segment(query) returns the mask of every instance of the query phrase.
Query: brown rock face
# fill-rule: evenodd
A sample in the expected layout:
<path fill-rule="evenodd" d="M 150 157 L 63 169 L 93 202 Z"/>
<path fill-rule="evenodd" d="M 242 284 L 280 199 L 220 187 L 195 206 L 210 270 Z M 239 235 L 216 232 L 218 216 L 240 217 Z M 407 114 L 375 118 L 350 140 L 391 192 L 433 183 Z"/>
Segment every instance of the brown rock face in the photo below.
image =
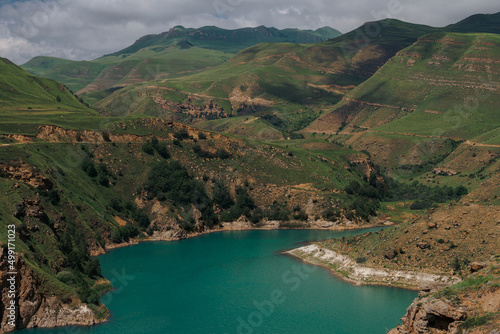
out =
<path fill-rule="evenodd" d="M 473 273 L 478 271 L 482 269 L 483 267 L 484 269 L 484 264 L 480 263 L 472 262 L 474 263 L 471 263 L 469 267 L 470 267 L 470 272 Z"/>
<path fill-rule="evenodd" d="M 459 323 L 465 320 L 467 316 L 465 310 L 453 306 L 442 300 L 428 297 L 412 303 L 408 309 L 406 315 L 402 318 L 403 324 L 394 329 L 390 330 L 387 334 L 418 334 L 424 333 L 437 334 L 452 334 L 457 333 Z"/>
<path fill-rule="evenodd" d="M 47 178 L 38 172 L 31 166 L 24 163 L 20 163 L 15 165 L 0 165 L 0 171 L 4 174 L 6 178 L 9 178 L 21 181 L 34 187 L 41 190 L 49 190 L 53 188 L 53 184 L 51 180 Z"/>
<path fill-rule="evenodd" d="M 428 247 L 428 243 L 424 242 L 419 242 L 417 245 L 418 248 L 422 249 L 426 249 Z"/>
<path fill-rule="evenodd" d="M 396 253 L 395 251 L 389 251 L 385 254 L 384 258 L 385 256 L 385 258 L 390 260 L 395 258 L 397 254 Z"/>
<path fill-rule="evenodd" d="M 9 266 L 6 249 L 0 248 L 0 286 L 1 292 L 0 315 L 1 319 L 0 326 L 0 334 L 24 328 L 43 327 L 47 328 L 51 327 L 71 325 L 92 325 L 98 322 L 95 318 L 93 312 L 84 304 L 79 303 L 78 301 L 71 304 L 65 304 L 56 297 L 44 295 L 39 289 L 41 283 L 32 269 L 31 269 L 18 254 L 15 264 L 17 275 L 13 275 L 9 274 Z M 15 303 L 15 319 L 14 326 L 9 324 L 9 316 L 10 312 L 8 309 L 12 299 Z M 8 279 L 14 276 L 15 278 L 15 297 L 11 298 L 8 293 L 11 292 L 11 285 Z"/>

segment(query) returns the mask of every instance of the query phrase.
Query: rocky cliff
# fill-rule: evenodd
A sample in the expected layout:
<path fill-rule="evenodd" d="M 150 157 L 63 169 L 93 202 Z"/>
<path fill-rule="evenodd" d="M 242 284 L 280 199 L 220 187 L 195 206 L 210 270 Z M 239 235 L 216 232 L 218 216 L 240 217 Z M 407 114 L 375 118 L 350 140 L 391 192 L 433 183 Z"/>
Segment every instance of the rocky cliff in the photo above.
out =
<path fill-rule="evenodd" d="M 0 248 L 0 284 L 1 294 L 0 313 L 2 317 L 0 324 L 0 333 L 4 333 L 19 329 L 39 327 L 46 328 L 59 326 L 76 325 L 92 325 L 102 321 L 96 318 L 93 311 L 86 305 L 74 300 L 63 301 L 59 298 L 46 293 L 41 290 L 41 279 L 27 263 L 20 257 L 16 258 L 15 265 L 17 275 L 15 275 L 16 280 L 13 284 L 15 287 L 15 297 L 11 298 L 8 293 L 12 291 L 10 282 L 6 279 L 13 277 L 9 273 L 9 266 L 6 249 Z M 13 312 L 7 311 L 12 299 L 14 302 L 15 309 Z"/>
<path fill-rule="evenodd" d="M 423 333 L 438 334 L 451 334 L 466 333 L 491 334 L 500 333 L 500 292 L 498 262 L 495 260 L 489 263 L 474 263 L 469 266 L 469 270 L 473 273 L 461 283 L 433 291 L 422 291 L 420 295 L 408 308 L 402 319 L 402 324 L 391 330 L 387 334 L 419 334 Z"/>
<path fill-rule="evenodd" d="M 402 318 L 403 324 L 394 329 L 390 330 L 388 334 L 433 333 L 457 333 L 459 324 L 468 317 L 465 310 L 459 307 L 455 307 L 442 300 L 429 297 L 413 302 L 407 310 L 406 315 Z"/>

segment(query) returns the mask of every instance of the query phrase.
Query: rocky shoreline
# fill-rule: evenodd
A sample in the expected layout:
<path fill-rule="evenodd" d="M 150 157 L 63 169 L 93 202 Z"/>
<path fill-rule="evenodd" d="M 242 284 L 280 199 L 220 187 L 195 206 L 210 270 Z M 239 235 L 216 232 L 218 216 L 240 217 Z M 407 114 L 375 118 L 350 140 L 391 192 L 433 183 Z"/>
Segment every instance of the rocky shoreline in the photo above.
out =
<path fill-rule="evenodd" d="M 7 312 L 1 304 L 0 309 L 2 316 L 2 320 L 0 324 L 0 334 L 28 328 L 50 328 L 66 326 L 89 326 L 105 322 L 107 318 L 99 318 L 87 305 L 76 300 L 66 303 L 54 296 L 47 296 L 39 290 L 43 282 L 25 262 L 22 257 L 18 257 L 17 265 L 20 279 L 18 288 L 19 292 L 17 322 L 15 327 L 8 326 Z M 280 221 L 268 221 L 257 227 L 247 221 L 236 221 L 234 222 L 223 223 L 222 227 L 215 229 L 206 229 L 202 231 L 189 233 L 182 231 L 173 230 L 161 232 L 157 231 L 149 238 L 132 240 L 126 243 L 107 245 L 105 249 L 100 248 L 91 252 L 93 256 L 105 254 L 108 250 L 134 245 L 140 242 L 157 241 L 173 241 L 191 238 L 215 232 L 253 230 L 270 230 L 285 229 L 280 227 Z M 335 222 L 315 221 L 309 223 L 309 227 L 305 225 L 300 229 L 317 230 L 329 230 L 333 231 L 352 230 L 383 226 L 379 224 L 359 225 L 353 223 L 347 224 Z M 7 306 L 7 282 L 6 277 L 7 259 L 2 254 L 0 264 L 2 296 L 2 304 Z"/>
<path fill-rule="evenodd" d="M 17 274 L 16 277 L 16 286 L 15 325 L 8 324 L 13 320 L 8 317 L 7 307 L 10 303 L 9 289 L 7 279 L 9 275 L 9 267 L 8 258 L 5 254 L 5 250 L 0 247 L 0 278 L 1 300 L 0 309 L 2 316 L 0 327 L 0 334 L 22 329 L 39 327 L 40 328 L 50 328 L 62 326 L 88 326 L 103 322 L 106 319 L 100 319 L 86 304 L 82 303 L 78 300 L 73 300 L 63 301 L 59 298 L 55 296 L 50 296 L 42 291 L 43 278 L 39 277 L 25 260 L 20 256 L 16 259 L 15 266 Z"/>
<path fill-rule="evenodd" d="M 390 270 L 383 268 L 375 268 L 367 267 L 357 263 L 348 256 L 340 254 L 329 249 L 323 248 L 316 244 L 310 245 L 287 251 L 286 253 L 301 259 L 306 262 L 324 267 L 329 269 L 337 276 L 348 282 L 358 285 L 384 285 L 420 291 L 424 289 L 455 284 L 462 280 L 457 277 L 411 271 Z"/>

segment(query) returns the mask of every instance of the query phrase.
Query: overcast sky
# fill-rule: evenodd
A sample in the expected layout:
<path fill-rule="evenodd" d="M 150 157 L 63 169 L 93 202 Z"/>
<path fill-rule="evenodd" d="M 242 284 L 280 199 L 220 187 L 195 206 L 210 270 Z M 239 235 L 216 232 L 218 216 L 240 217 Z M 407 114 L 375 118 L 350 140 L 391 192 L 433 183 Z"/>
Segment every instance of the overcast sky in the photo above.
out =
<path fill-rule="evenodd" d="M 163 32 L 176 25 L 195 28 L 207 25 L 215 25 L 227 29 L 263 25 L 281 28 L 294 27 L 304 29 L 316 29 L 323 26 L 330 26 L 344 32 L 354 29 L 365 22 L 391 17 L 410 22 L 439 26 L 449 25 L 475 13 L 494 13 L 500 11 L 499 0 L 307 0 L 114 0 L 0 0 L 0 56 L 21 64 L 38 55 L 46 55 L 78 60 L 96 58 L 128 46 L 143 35 Z"/>

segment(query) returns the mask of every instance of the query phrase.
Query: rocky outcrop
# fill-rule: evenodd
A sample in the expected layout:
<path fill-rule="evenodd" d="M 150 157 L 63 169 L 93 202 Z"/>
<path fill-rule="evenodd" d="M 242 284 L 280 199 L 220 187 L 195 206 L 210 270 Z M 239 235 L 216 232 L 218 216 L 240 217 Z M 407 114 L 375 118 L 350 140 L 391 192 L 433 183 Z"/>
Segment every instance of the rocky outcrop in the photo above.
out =
<path fill-rule="evenodd" d="M 0 288 L 1 294 L 0 313 L 2 317 L 0 324 L 0 334 L 20 329 L 38 327 L 47 328 L 59 326 L 76 325 L 92 325 L 102 321 L 96 318 L 93 312 L 87 305 L 83 304 L 76 300 L 69 300 L 65 303 L 55 296 L 49 296 L 42 292 L 40 288 L 42 282 L 32 268 L 19 256 L 15 261 L 15 268 L 17 275 L 10 274 L 7 252 L 4 248 L 0 248 Z M 7 309 L 11 304 L 11 300 L 14 301 L 15 309 L 11 318 L 9 318 L 10 311 Z M 15 297 L 11 298 L 9 294 L 13 289 L 15 285 Z M 12 287 L 10 281 L 6 280 L 12 277 L 16 277 Z M 8 323 L 15 318 L 13 325 Z"/>
<path fill-rule="evenodd" d="M 467 318 L 467 312 L 462 308 L 453 306 L 446 302 L 440 299 L 436 299 L 432 297 L 426 297 L 428 298 L 418 299 L 413 302 L 407 310 L 406 314 L 402 319 L 402 324 L 388 332 L 388 334 L 418 334 L 422 333 L 437 334 L 452 334 L 457 333 L 459 324 Z"/>
<path fill-rule="evenodd" d="M 449 169 L 441 168 L 437 167 L 433 169 L 433 173 L 435 174 L 447 176 L 452 176 L 457 174 L 457 172 Z"/>
<path fill-rule="evenodd" d="M 19 164 L 0 165 L 0 172 L 3 177 L 17 180 L 30 185 L 37 189 L 42 190 L 49 190 L 53 188 L 53 184 L 51 180 L 47 178 L 40 173 L 33 167 L 25 163 L 17 163 Z"/>

